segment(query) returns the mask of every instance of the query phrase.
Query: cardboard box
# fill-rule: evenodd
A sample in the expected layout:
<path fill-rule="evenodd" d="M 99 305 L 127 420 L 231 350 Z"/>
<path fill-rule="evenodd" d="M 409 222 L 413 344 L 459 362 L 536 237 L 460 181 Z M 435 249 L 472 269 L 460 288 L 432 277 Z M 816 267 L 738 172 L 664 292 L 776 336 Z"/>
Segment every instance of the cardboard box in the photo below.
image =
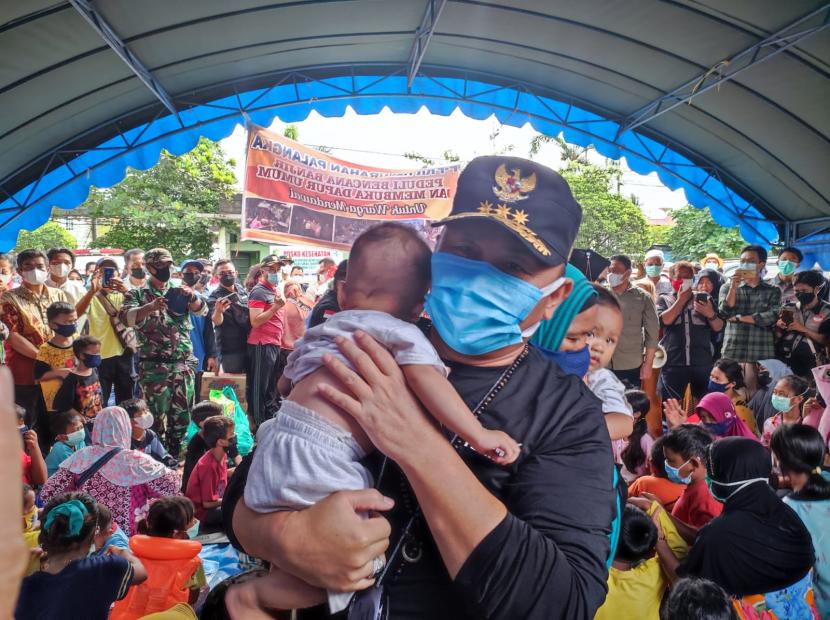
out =
<path fill-rule="evenodd" d="M 246 375 L 242 374 L 232 374 L 222 373 L 217 377 L 214 373 L 208 372 L 204 372 L 202 378 L 200 394 L 198 395 L 197 402 L 209 399 L 210 390 L 220 390 L 228 385 L 232 387 L 241 406 L 247 413 L 246 390 Z"/>

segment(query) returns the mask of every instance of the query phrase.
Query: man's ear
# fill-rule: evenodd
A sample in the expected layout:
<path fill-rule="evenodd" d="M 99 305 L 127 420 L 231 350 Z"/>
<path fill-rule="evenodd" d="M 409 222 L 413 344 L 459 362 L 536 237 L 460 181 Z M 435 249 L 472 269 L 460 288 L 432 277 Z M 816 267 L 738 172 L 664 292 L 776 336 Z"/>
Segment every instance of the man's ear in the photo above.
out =
<path fill-rule="evenodd" d="M 546 298 L 543 313 L 543 320 L 550 320 L 552 317 L 557 307 L 562 304 L 562 303 L 573 290 L 573 280 L 569 278 L 565 278 L 565 280 L 561 286 Z"/>
<path fill-rule="evenodd" d="M 692 456 L 689 460 L 693 465 L 696 468 L 700 467 L 704 469 L 705 469 L 705 465 L 702 458 L 696 456 Z"/>
<path fill-rule="evenodd" d="M 346 309 L 346 303 L 345 280 L 343 280 L 334 284 L 338 305 L 341 309 Z"/>

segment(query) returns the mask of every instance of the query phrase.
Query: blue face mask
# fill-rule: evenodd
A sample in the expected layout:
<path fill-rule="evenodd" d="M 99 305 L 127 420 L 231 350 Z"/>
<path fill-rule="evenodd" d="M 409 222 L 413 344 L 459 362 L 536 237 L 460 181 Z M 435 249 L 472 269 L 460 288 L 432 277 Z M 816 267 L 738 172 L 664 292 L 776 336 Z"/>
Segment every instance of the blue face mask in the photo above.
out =
<path fill-rule="evenodd" d="M 189 539 L 193 539 L 197 537 L 199 532 L 200 521 L 196 518 L 193 525 L 186 530 Z"/>
<path fill-rule="evenodd" d="M 707 388 L 708 392 L 713 392 L 722 393 L 726 392 L 728 384 L 724 384 L 718 383 L 710 379 L 708 383 L 708 387 Z"/>
<path fill-rule="evenodd" d="M 69 324 L 57 325 L 54 329 L 55 333 L 61 336 L 66 337 L 70 337 L 76 333 L 77 327 L 77 323 L 73 323 Z"/>
<path fill-rule="evenodd" d="M 666 461 L 664 465 L 665 470 L 670 481 L 679 484 L 687 485 L 691 483 L 692 477 L 691 471 L 686 477 L 680 477 L 679 471 L 691 461 L 688 460 L 680 466 L 676 468 L 672 466 Z"/>
<path fill-rule="evenodd" d="M 268 282 L 273 285 L 275 285 L 279 284 L 280 280 L 280 274 L 278 273 L 269 273 L 267 277 Z"/>
<path fill-rule="evenodd" d="M 424 306 L 442 340 L 453 350 L 464 355 L 482 355 L 512 345 L 521 343 L 523 338 L 529 338 L 535 331 L 538 325 L 522 331 L 519 326 L 543 297 L 551 294 L 564 283 L 564 278 L 560 278 L 543 289 L 503 272 L 486 262 L 477 261 L 442 252 L 435 252 L 432 257 L 432 287 Z"/>
<path fill-rule="evenodd" d="M 67 434 L 67 438 L 66 443 L 72 446 L 76 449 L 84 443 L 86 432 L 82 429 L 77 431 Z"/>
<path fill-rule="evenodd" d="M 723 422 L 715 423 L 707 423 L 703 426 L 712 434 L 718 437 L 724 436 L 729 429 L 729 420 L 724 420 Z"/>
<path fill-rule="evenodd" d="M 590 364 L 590 350 L 587 346 L 582 349 L 577 351 L 549 351 L 540 347 L 539 350 L 548 358 L 554 361 L 564 373 L 576 376 L 582 378 L 587 374 Z"/>
<path fill-rule="evenodd" d="M 90 368 L 98 368 L 100 365 L 102 360 L 101 355 L 85 354 L 83 358 L 84 365 Z"/>

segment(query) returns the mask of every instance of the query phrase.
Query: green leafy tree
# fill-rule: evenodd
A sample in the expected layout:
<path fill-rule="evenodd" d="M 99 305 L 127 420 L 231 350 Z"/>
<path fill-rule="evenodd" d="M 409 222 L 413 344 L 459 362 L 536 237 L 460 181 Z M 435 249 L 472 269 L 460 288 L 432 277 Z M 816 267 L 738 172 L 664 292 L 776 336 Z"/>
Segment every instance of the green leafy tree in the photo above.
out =
<path fill-rule="evenodd" d="M 616 188 L 619 175 L 619 170 L 617 166 L 602 167 L 590 164 L 571 161 L 565 169 L 560 172 L 569 184 L 576 199 L 583 208 L 583 216 L 582 223 L 574 247 L 588 248 L 607 256 L 621 253 L 636 257 L 642 256 L 651 243 L 651 237 L 647 221 L 639 207 L 629 199 L 616 193 L 612 188 Z"/>
<path fill-rule="evenodd" d="M 64 228 L 57 222 L 53 221 L 49 221 L 33 231 L 21 230 L 18 235 L 15 252 L 19 252 L 26 249 L 37 249 L 46 250 L 56 247 L 62 247 L 73 249 L 77 248 L 77 240 L 74 235 Z"/>
<path fill-rule="evenodd" d="M 202 138 L 194 150 L 177 158 L 164 150 L 157 165 L 145 171 L 129 170 L 124 180 L 113 188 L 94 189 L 83 206 L 94 220 L 101 218 L 113 222 L 106 232 L 93 241 L 92 247 L 146 248 L 167 247 L 177 261 L 190 256 L 208 256 L 211 252 L 220 203 L 231 198 L 235 186 L 234 161 L 226 159 L 218 143 Z"/>
<path fill-rule="evenodd" d="M 707 254 L 713 252 L 723 257 L 730 257 L 737 256 L 746 243 L 741 236 L 737 227 L 729 228 L 721 226 L 714 221 L 707 209 L 698 209 L 688 205 L 671 213 L 675 223 L 663 241 L 671 247 L 672 255 L 675 260 L 699 260 Z"/>

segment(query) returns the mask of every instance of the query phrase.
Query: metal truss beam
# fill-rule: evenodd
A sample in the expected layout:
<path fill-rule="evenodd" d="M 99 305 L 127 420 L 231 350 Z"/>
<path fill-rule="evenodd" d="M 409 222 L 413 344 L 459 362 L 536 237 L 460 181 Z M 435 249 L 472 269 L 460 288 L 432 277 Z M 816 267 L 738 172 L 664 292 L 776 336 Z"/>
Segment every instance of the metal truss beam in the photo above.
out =
<path fill-rule="evenodd" d="M 692 98 L 708 91 L 734 78 L 745 70 L 756 66 L 803 41 L 830 26 L 830 2 L 805 15 L 757 43 L 718 63 L 708 70 L 647 104 L 624 118 L 621 122 L 617 138 L 625 132 L 643 125 L 685 103 L 690 103 Z"/>
<path fill-rule="evenodd" d="M 420 67 L 422 61 L 425 55 L 430 41 L 436 29 L 438 20 L 448 0 L 427 0 L 427 5 L 425 13 L 418 28 L 415 32 L 415 38 L 409 54 L 407 77 L 407 88 L 411 88 L 412 83 Z"/>
<path fill-rule="evenodd" d="M 89 0 L 69 0 L 69 2 L 129 68 L 165 107 L 170 112 L 178 118 L 178 111 L 171 97 L 153 74 L 129 48 L 101 14 L 92 4 Z"/>
<path fill-rule="evenodd" d="M 176 135 L 228 120 L 244 123 L 252 115 L 268 110 L 290 110 L 295 107 L 330 102 L 357 103 L 363 99 L 403 99 L 416 97 L 428 105 L 430 101 L 453 101 L 459 106 L 481 106 L 522 119 L 552 124 L 566 131 L 577 131 L 595 145 L 614 144 L 622 155 L 631 155 L 648 162 L 653 169 L 692 187 L 713 204 L 720 204 L 751 230 L 772 245 L 774 241 L 758 230 L 757 224 L 767 216 L 783 224 L 784 219 L 765 201 L 737 179 L 700 154 L 689 151 L 667 137 L 645 127 L 644 134 L 661 144 L 662 148 L 633 150 L 631 145 L 617 143 L 602 132 L 571 117 L 571 110 L 587 108 L 587 103 L 530 83 L 521 83 L 496 75 L 477 72 L 459 72 L 447 67 L 425 65 L 415 80 L 420 94 L 414 95 L 401 88 L 400 80 L 408 69 L 401 63 L 377 63 L 370 66 L 334 65 L 313 66 L 255 76 L 257 84 L 252 84 L 250 75 L 244 82 L 231 81 L 221 86 L 232 91 L 225 99 L 203 100 L 196 91 L 180 103 L 186 108 L 181 114 L 182 124 L 159 135 L 150 129 L 165 118 L 158 104 L 133 111 L 89 130 L 90 135 L 122 136 L 120 142 L 106 141 L 107 146 L 89 147 L 79 146 L 79 135 L 27 165 L 37 165 L 42 171 L 22 196 L 0 181 L 0 197 L 4 194 L 9 198 L 0 202 L 0 229 L 14 225 L 14 221 L 27 210 L 48 201 L 51 195 L 76 182 L 87 183 L 90 172 L 110 164 L 150 143 L 161 143 Z M 709 177 L 735 191 L 747 203 L 737 204 L 731 195 L 728 200 L 712 196 L 706 182 L 693 181 L 684 174 L 685 167 L 709 171 Z M 37 187 L 52 170 L 54 161 L 63 161 L 72 174 L 44 192 L 36 192 Z M 142 110 L 152 111 L 151 119 L 127 138 L 125 131 L 135 129 L 121 125 Z M 104 155 L 88 168 L 72 160 L 88 151 L 96 151 Z M 668 149 L 690 160 L 686 166 L 667 166 L 663 160 Z M 298 86 L 308 87 L 311 82 L 320 82 L 324 92 L 309 99 L 302 95 Z M 203 120 L 188 108 L 208 107 L 218 112 Z M 504 97 L 503 103 L 492 96 L 498 91 L 516 92 L 516 96 Z M 256 96 L 243 99 L 237 89 L 240 83 L 247 92 L 257 92 Z M 269 97 L 277 87 L 285 89 L 277 102 Z M 551 107 L 556 101 L 568 105 L 565 114 Z M 594 112 L 608 119 L 611 113 L 593 108 Z M 761 211 L 764 217 L 749 213 L 750 206 Z M 523 94 L 524 104 L 517 104 L 519 93 Z M 537 104 L 532 109 L 525 106 L 532 101 Z M 455 82 L 463 79 L 462 87 Z M 215 84 L 210 93 L 215 96 Z"/>

